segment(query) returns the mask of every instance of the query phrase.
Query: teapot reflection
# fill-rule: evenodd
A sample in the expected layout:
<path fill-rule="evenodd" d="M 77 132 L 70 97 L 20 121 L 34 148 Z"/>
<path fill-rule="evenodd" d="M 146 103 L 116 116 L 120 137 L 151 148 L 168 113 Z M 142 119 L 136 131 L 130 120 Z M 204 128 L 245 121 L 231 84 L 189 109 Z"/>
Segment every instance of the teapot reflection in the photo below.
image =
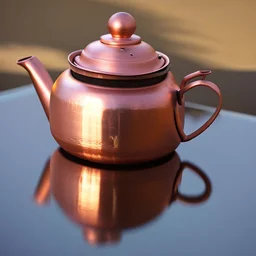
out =
<path fill-rule="evenodd" d="M 158 216 L 169 206 L 176 200 L 192 204 L 201 203 L 205 201 L 209 198 L 211 191 L 211 184 L 209 179 L 199 168 L 192 164 L 187 162 L 182 162 L 176 152 L 157 161 L 144 164 L 129 166 L 114 166 L 97 164 L 82 160 L 70 155 L 60 148 L 55 151 L 46 165 L 38 184 L 34 195 L 36 203 L 40 205 L 48 203 L 52 194 L 57 203 L 67 216 L 73 221 L 82 227 L 84 238 L 91 244 L 98 244 L 111 243 L 120 241 L 122 231 L 140 226 L 149 222 Z M 179 192 L 178 187 L 180 185 L 183 171 L 185 167 L 197 174 L 205 182 L 205 189 L 202 194 L 194 196 L 185 196 Z"/>

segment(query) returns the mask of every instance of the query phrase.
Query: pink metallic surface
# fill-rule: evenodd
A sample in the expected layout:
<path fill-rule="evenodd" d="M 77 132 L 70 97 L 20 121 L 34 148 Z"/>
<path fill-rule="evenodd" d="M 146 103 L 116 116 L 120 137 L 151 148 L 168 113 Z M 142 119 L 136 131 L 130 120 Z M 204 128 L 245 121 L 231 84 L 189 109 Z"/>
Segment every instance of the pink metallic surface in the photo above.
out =
<path fill-rule="evenodd" d="M 221 111 L 222 103 L 222 96 L 220 90 L 217 85 L 209 81 L 204 80 L 207 75 L 211 74 L 211 70 L 201 70 L 196 72 L 195 72 L 188 75 L 184 78 L 181 84 L 179 94 L 178 92 L 179 104 L 183 105 L 182 104 L 182 97 L 183 99 L 185 93 L 190 90 L 196 87 L 203 86 L 209 88 L 215 92 L 217 94 L 218 98 L 218 105 L 215 111 L 206 123 L 198 129 L 192 133 L 188 135 L 185 134 L 183 128 L 184 124 L 183 123 L 183 117 L 180 117 L 180 113 L 176 108 L 175 113 L 175 117 L 178 131 L 181 137 L 181 141 L 183 142 L 188 141 L 196 137 L 206 130 L 214 121 L 220 112 Z M 200 80 L 194 81 L 187 85 L 186 84 L 188 81 L 201 75 L 202 79 L 203 80 Z"/>
<path fill-rule="evenodd" d="M 108 28 L 111 35 L 115 38 L 130 38 L 134 33 L 136 29 L 136 22 L 134 18 L 129 14 L 125 12 L 120 12 L 111 16 L 108 22 Z"/>
<path fill-rule="evenodd" d="M 98 73 L 122 76 L 135 76 L 148 74 L 159 71 L 169 65 L 169 60 L 167 56 L 157 52 L 148 44 L 142 41 L 140 37 L 134 34 L 136 27 L 136 23 L 133 17 L 129 14 L 124 12 L 114 14 L 109 20 L 108 23 L 109 34 L 101 36 L 100 40 L 91 43 L 75 56 L 73 61 L 70 60 L 71 68 L 75 67 L 79 68 L 78 73 L 82 70 L 93 71 L 91 72 Z"/>
<path fill-rule="evenodd" d="M 46 185 L 53 195 L 55 199 L 66 215 L 73 221 L 81 225 L 85 239 L 90 243 L 95 244 L 105 242 L 109 242 L 118 241 L 121 237 L 122 230 L 142 225 L 150 221 L 160 214 L 167 207 L 177 199 L 183 202 L 192 204 L 201 203 L 207 200 L 211 193 L 211 184 L 207 176 L 197 167 L 190 163 L 182 162 L 176 152 L 161 162 L 148 165 L 141 165 L 128 169 L 116 168 L 113 170 L 100 165 L 93 165 L 83 161 L 78 161 L 60 150 L 56 150 L 53 154 L 50 161 L 44 172 L 48 172 L 50 166 L 50 175 L 41 175 L 49 178 L 47 183 L 45 180 L 40 180 L 35 193 L 35 198 L 40 198 L 40 191 L 44 191 L 44 185 L 50 182 L 51 186 Z M 205 189 L 202 194 L 191 196 L 185 196 L 180 193 L 178 189 L 182 179 L 182 173 L 185 168 L 189 169 L 199 176 L 205 184 Z"/>
<path fill-rule="evenodd" d="M 99 56 L 103 57 L 110 53 L 116 57 L 113 59 L 103 59 L 100 61 L 92 57 L 95 49 L 91 50 L 90 45 L 88 45 L 86 49 L 82 50 L 78 50 L 71 53 L 68 57 L 69 64 L 71 70 L 78 74 L 90 77 L 105 79 L 116 80 L 134 80 L 151 78 L 160 76 L 167 73 L 170 69 L 170 62 L 168 57 L 162 53 L 156 51 L 153 58 L 147 59 L 141 56 L 141 54 L 152 50 L 149 48 L 139 47 L 143 51 L 139 51 L 138 46 L 136 46 L 136 55 L 133 50 L 132 61 L 127 61 L 126 57 L 131 59 L 130 52 L 122 48 L 112 48 L 107 52 L 104 51 L 104 47 L 97 41 L 94 46 L 99 47 L 101 51 Z M 158 56 L 162 56 L 159 60 Z M 151 72 L 150 74 L 149 69 Z"/>
<path fill-rule="evenodd" d="M 49 74 L 45 69 L 43 65 L 37 58 L 33 56 L 29 56 L 21 59 L 17 61 L 17 64 L 21 66 L 27 70 L 30 76 L 35 88 L 42 105 L 46 115 L 49 120 L 49 110 L 50 100 L 51 90 L 53 83 L 53 82 Z"/>
<path fill-rule="evenodd" d="M 89 45 L 89 49 L 74 52 L 69 55 L 70 68 L 63 72 L 53 85 L 51 78 L 37 58 L 33 56 L 19 60 L 17 63 L 25 68 L 30 75 L 49 121 L 52 134 L 61 147 L 70 153 L 78 157 L 96 162 L 105 163 L 127 164 L 143 162 L 161 157 L 175 150 L 181 142 L 190 140 L 197 136 L 210 126 L 221 110 L 222 100 L 220 90 L 214 83 L 204 80 L 211 72 L 206 70 L 198 71 L 187 76 L 183 79 L 180 89 L 175 80 L 173 75 L 169 70 L 169 58 L 163 54 L 157 52 L 150 46 L 143 42 L 138 43 L 135 39 L 134 45 L 127 45 L 128 49 L 132 48 L 135 54 L 132 61 L 127 61 L 131 56 L 125 50 L 121 51 L 119 47 L 97 41 Z M 188 136 L 183 132 L 184 124 L 184 95 L 188 90 L 199 86 L 204 86 L 214 91 L 219 96 L 219 104 L 214 114 L 203 126 Z M 135 28 L 131 16 L 124 13 L 119 13 L 110 19 L 109 25 L 113 34 L 112 40 L 127 40 Z M 106 85 L 110 78 L 119 84 L 115 88 Z M 153 81 L 158 80 L 149 86 L 141 86 L 146 79 Z M 88 77 L 95 79 L 101 79 L 101 85 L 95 85 Z M 120 31 L 121 27 L 115 30 L 114 25 L 119 23 L 126 29 Z M 202 77 L 202 79 L 188 84 L 189 80 L 198 77 Z M 79 65 L 75 62 L 78 60 L 77 56 L 81 57 Z M 125 80 L 129 81 L 129 86 L 124 86 Z M 87 64 L 88 67 L 78 66 Z M 81 76 L 75 78 L 75 74 Z M 120 37 L 116 35 L 120 32 Z"/>
<path fill-rule="evenodd" d="M 95 86 L 81 82 L 80 83 L 70 75 L 70 70 L 66 70 L 56 82 L 53 87 L 51 99 L 50 124 L 52 133 L 57 142 L 66 150 L 72 154 L 82 158 L 97 162 L 112 163 L 127 163 L 142 162 L 161 157 L 173 151 L 180 144 L 180 138 L 177 132 L 175 123 L 174 110 L 177 102 L 176 95 L 176 91 L 178 87 L 170 77 L 170 75 L 162 82 L 153 86 L 137 88 L 110 88 Z M 182 117 L 184 110 L 179 107 Z"/>

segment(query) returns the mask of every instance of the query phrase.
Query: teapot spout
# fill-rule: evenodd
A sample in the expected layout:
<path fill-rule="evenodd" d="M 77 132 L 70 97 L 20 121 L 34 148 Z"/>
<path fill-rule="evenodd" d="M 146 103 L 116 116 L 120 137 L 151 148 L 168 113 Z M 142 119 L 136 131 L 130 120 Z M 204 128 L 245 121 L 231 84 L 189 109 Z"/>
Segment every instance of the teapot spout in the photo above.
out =
<path fill-rule="evenodd" d="M 30 76 L 42 105 L 46 115 L 49 120 L 49 110 L 50 96 L 53 83 L 53 82 L 49 74 L 46 70 L 43 65 L 37 58 L 33 56 L 29 56 L 18 60 L 17 63 L 19 65 L 26 69 Z"/>

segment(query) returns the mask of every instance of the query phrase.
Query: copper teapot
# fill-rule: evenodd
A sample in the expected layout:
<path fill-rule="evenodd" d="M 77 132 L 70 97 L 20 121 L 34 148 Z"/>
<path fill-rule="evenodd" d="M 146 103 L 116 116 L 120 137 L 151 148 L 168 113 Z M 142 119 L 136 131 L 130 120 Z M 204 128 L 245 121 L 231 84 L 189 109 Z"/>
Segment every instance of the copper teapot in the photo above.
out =
<path fill-rule="evenodd" d="M 211 182 L 205 173 L 192 163 L 186 162 L 182 162 L 178 154 L 175 152 L 157 161 L 149 162 L 145 164 L 129 165 L 122 166 L 118 165 L 105 165 L 94 163 L 77 158 L 67 153 L 63 149 L 59 148 L 52 155 L 46 165 L 36 188 L 34 195 L 35 202 L 39 205 L 50 205 L 51 196 L 68 218 L 82 228 L 84 238 L 91 244 L 101 244 L 119 242 L 124 231 L 142 226 L 147 223 L 154 220 L 173 204 L 176 200 L 189 204 L 199 204 L 207 201 L 211 194 Z M 204 182 L 205 188 L 200 194 L 190 196 L 182 194 L 179 190 L 179 186 L 182 181 L 182 174 L 185 169 L 193 172 Z"/>
<path fill-rule="evenodd" d="M 212 72 L 208 70 L 201 70 L 185 76 L 179 88 L 170 69 L 170 60 L 166 55 L 153 49 L 150 45 L 141 40 L 139 36 L 134 34 L 136 27 L 136 22 L 130 14 L 123 12 L 112 15 L 108 22 L 108 27 L 110 34 L 103 35 L 99 40 L 91 43 L 83 49 L 72 52 L 68 57 L 70 67 L 61 74 L 54 83 L 45 69 L 38 59 L 32 56 L 21 59 L 16 62 L 26 69 L 30 75 L 45 112 L 49 120 L 51 133 L 60 146 L 70 153 L 78 157 L 101 163 L 137 163 L 159 158 L 175 150 L 181 142 L 193 139 L 210 126 L 221 110 L 222 100 L 220 89 L 213 83 L 204 79 Z M 218 95 L 219 101 L 217 109 L 206 123 L 192 134 L 186 135 L 184 131 L 184 94 L 191 89 L 200 86 L 208 87 Z M 200 80 L 191 82 L 190 80 L 201 76 Z"/>

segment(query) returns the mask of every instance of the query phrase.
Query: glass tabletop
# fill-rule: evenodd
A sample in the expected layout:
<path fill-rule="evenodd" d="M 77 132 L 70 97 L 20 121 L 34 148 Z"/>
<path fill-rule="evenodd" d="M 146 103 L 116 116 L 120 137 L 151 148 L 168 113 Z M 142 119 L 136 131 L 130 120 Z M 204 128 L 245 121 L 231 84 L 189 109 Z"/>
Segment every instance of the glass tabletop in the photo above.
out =
<path fill-rule="evenodd" d="M 223 111 L 210 128 L 204 133 L 190 142 L 182 143 L 175 152 L 158 161 L 126 168 L 98 165 L 76 159 L 59 148 L 51 135 L 48 122 L 32 86 L 22 88 L 0 94 L 1 140 L 0 155 L 1 166 L 0 179 L 0 255 L 172 255 L 256 255 L 256 229 L 255 172 L 256 118 L 252 116 Z M 189 103 L 186 110 L 186 132 L 192 131 L 205 121 L 214 109 Z"/>

